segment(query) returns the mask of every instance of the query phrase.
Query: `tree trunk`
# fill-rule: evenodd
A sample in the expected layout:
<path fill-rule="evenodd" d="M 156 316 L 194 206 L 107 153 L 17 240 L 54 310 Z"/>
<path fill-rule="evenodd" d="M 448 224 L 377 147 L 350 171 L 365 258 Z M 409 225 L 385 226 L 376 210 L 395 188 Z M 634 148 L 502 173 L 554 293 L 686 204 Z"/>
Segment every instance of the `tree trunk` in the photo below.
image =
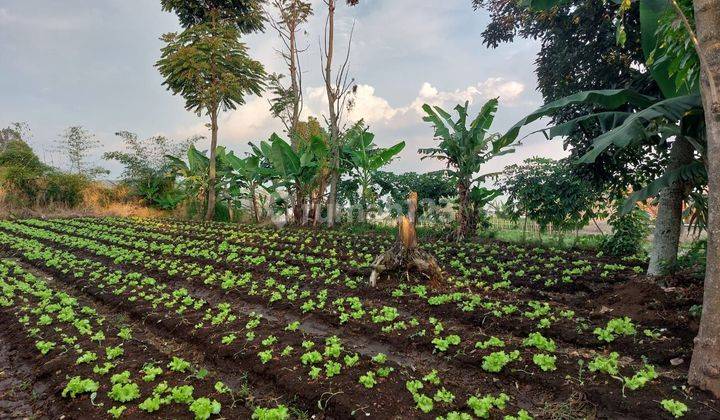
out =
<path fill-rule="evenodd" d="M 310 197 L 306 198 L 308 199 L 303 200 L 303 215 L 302 224 L 303 226 L 307 225 L 308 221 L 309 221 L 310 207 Z"/>
<path fill-rule="evenodd" d="M 317 226 L 320 220 L 322 207 L 322 200 L 324 195 L 325 185 L 325 181 L 324 177 L 323 177 L 317 190 L 317 194 L 314 205 L 313 226 Z"/>
<path fill-rule="evenodd" d="M 367 190 L 363 187 L 361 191 L 361 193 L 359 205 L 359 220 L 362 224 L 367 222 L 367 210 L 366 212 L 367 201 L 365 197 L 366 191 Z M 413 213 L 413 217 L 414 219 L 414 215 Z"/>
<path fill-rule="evenodd" d="M 330 191 L 327 204 L 328 218 L 327 223 L 328 227 L 333 227 L 336 221 L 337 203 L 337 191 L 339 180 L 339 132 L 338 117 L 335 107 L 338 100 L 338 94 L 332 86 L 333 81 L 332 76 L 332 66 L 334 50 L 334 24 L 335 0 L 326 0 L 328 8 L 328 16 L 326 28 L 326 53 L 324 74 L 324 78 L 329 109 L 330 137 L 331 157 L 330 180 Z"/>
<path fill-rule="evenodd" d="M 697 33 L 701 52 L 705 53 L 705 59 L 702 63 L 701 89 L 705 113 L 707 145 L 707 161 L 709 210 L 706 273 L 705 278 L 702 315 L 698 335 L 695 339 L 695 345 L 688 375 L 690 384 L 712 392 L 716 397 L 720 397 L 720 87 L 720 21 L 720 0 L 695 0 L 694 5 Z"/>
<path fill-rule="evenodd" d="M 251 185 L 251 194 L 252 206 L 254 218 L 256 223 L 260 222 L 258 206 L 256 192 L 256 187 L 254 182 L 252 182 Z"/>
<path fill-rule="evenodd" d="M 215 214 L 216 194 L 215 186 L 216 182 L 216 153 L 218 128 L 217 121 L 218 113 L 216 108 L 211 111 L 211 141 L 209 163 L 208 190 L 207 193 L 207 207 L 205 216 L 205 220 L 208 221 L 213 220 Z"/>
<path fill-rule="evenodd" d="M 470 207 L 468 182 L 465 180 L 460 180 L 457 185 L 458 193 L 458 210 L 456 214 L 456 218 L 458 225 L 455 234 L 455 240 L 461 240 L 468 236 L 471 232 L 472 226 L 473 212 Z"/>
<path fill-rule="evenodd" d="M 328 196 L 327 203 L 327 227 L 334 227 L 337 217 L 337 192 L 339 177 L 336 170 L 332 168 L 331 172 L 330 189 Z"/>
<path fill-rule="evenodd" d="M 298 225 L 302 224 L 303 220 L 303 214 L 304 198 L 301 194 L 299 185 L 296 185 L 296 191 L 297 191 L 293 205 L 293 213 L 294 223 Z"/>
<path fill-rule="evenodd" d="M 418 248 L 416 230 L 416 216 L 418 197 L 416 192 L 411 192 L 408 197 L 408 211 L 407 216 L 401 216 L 398 220 L 398 234 L 395 244 L 384 253 L 376 258 L 372 265 L 372 271 L 369 281 L 370 287 L 375 287 L 380 274 L 387 271 L 403 268 L 409 272 L 413 268 L 428 278 L 431 287 L 438 287 L 443 276 L 442 272 L 435 258 L 429 253 Z"/>
<path fill-rule="evenodd" d="M 682 225 L 682 217 L 683 203 L 687 194 L 687 186 L 685 181 L 678 180 L 662 190 L 659 195 L 659 201 L 649 265 L 647 272 L 647 276 L 658 276 L 663 274 L 663 266 L 676 262 Z M 672 146 L 670 154 L 670 160 L 665 171 L 672 171 L 692 162 L 694 149 L 690 143 L 682 137 L 677 137 Z"/>

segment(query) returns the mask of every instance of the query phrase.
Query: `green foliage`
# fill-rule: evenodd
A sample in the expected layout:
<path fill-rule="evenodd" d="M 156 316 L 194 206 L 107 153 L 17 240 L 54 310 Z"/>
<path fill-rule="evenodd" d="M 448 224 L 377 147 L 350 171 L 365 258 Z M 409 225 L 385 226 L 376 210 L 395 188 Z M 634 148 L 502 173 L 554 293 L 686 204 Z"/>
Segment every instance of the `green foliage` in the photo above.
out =
<path fill-rule="evenodd" d="M 622 214 L 617 212 L 610 217 L 609 223 L 613 229 L 612 234 L 605 237 L 600 247 L 605 254 L 616 256 L 623 256 L 636 255 L 642 252 L 644 242 L 650 232 L 650 223 L 648 214 L 643 210 L 636 208 L 625 214 Z"/>
<path fill-rule="evenodd" d="M 175 372 L 186 372 L 190 367 L 190 363 L 181 358 L 174 356 L 172 360 L 168 363 L 167 367 L 171 370 Z"/>
<path fill-rule="evenodd" d="M 65 205 L 69 207 L 75 207 L 83 202 L 83 191 L 89 184 L 89 180 L 84 174 L 70 174 L 58 171 L 42 163 L 38 157 L 27 143 L 20 138 L 22 134 L 14 129 L 8 128 L 13 134 L 11 140 L 4 142 L 0 148 L 0 187 L 4 193 L 3 200 L 12 205 L 21 207 L 44 206 L 55 204 Z"/>
<path fill-rule="evenodd" d="M 164 85 L 175 94 L 181 95 L 185 100 L 187 109 L 199 115 L 210 114 L 219 110 L 234 110 L 237 106 L 245 103 L 245 95 L 250 94 L 260 95 L 264 86 L 265 71 L 262 65 L 248 56 L 246 46 L 239 41 L 239 32 L 237 27 L 224 20 L 213 20 L 196 24 L 179 33 L 170 33 L 163 35 L 162 40 L 166 44 L 161 51 L 161 57 L 155 65 L 165 79 Z"/>
<path fill-rule="evenodd" d="M 684 416 L 688 409 L 687 405 L 679 401 L 672 399 L 665 399 L 661 401 L 662 407 L 667 411 L 671 413 L 675 418 L 679 418 Z"/>
<path fill-rule="evenodd" d="M 506 168 L 504 172 L 503 189 L 508 195 L 508 204 L 511 210 L 511 215 L 516 219 L 522 216 L 535 220 L 543 231 L 549 226 L 562 231 L 578 229 L 586 225 L 595 215 L 595 208 L 598 201 L 598 194 L 589 182 L 579 177 L 573 170 L 571 164 L 564 160 L 558 161 L 550 159 L 535 157 L 524 161 L 522 165 L 513 165 Z"/>
<path fill-rule="evenodd" d="M 556 349 L 556 345 L 554 340 L 544 337 L 541 333 L 537 332 L 529 333 L 529 336 L 523 340 L 523 346 L 534 347 L 538 349 L 550 352 L 554 352 Z"/>
<path fill-rule="evenodd" d="M 131 401 L 140 397 L 140 393 L 139 386 L 132 382 L 127 383 L 116 383 L 112 386 L 111 391 L 107 394 L 112 400 L 120 402 L 126 402 Z"/>
<path fill-rule="evenodd" d="M 517 359 L 519 356 L 519 351 L 515 350 L 507 354 L 505 351 L 494 352 L 490 354 L 483 357 L 483 361 L 482 366 L 483 370 L 494 373 L 498 373 L 510 362 Z"/>
<path fill-rule="evenodd" d="M 657 378 L 658 376 L 653 365 L 644 365 L 633 377 L 629 378 L 624 378 L 624 383 L 626 387 L 632 390 L 636 390 L 643 387 L 652 380 Z"/>
<path fill-rule="evenodd" d="M 467 401 L 468 407 L 473 410 L 474 414 L 481 419 L 485 419 L 490 417 L 490 412 L 493 407 L 503 410 L 506 404 L 510 399 L 508 395 L 502 393 L 495 397 L 489 394 L 480 398 L 476 396 L 471 396 Z"/>
<path fill-rule="evenodd" d="M 612 375 L 617 375 L 619 371 L 618 364 L 619 354 L 616 352 L 612 352 L 608 357 L 598 356 L 593 359 L 588 365 L 589 370 L 593 372 L 599 371 L 605 373 Z"/>
<path fill-rule="evenodd" d="M 265 19 L 262 6 L 264 2 L 263 0 L 160 0 L 163 10 L 176 13 L 182 25 L 187 27 L 207 22 L 214 18 L 221 19 L 226 19 L 230 21 L 236 26 L 238 31 L 242 33 L 248 33 L 262 30 Z"/>
<path fill-rule="evenodd" d="M 283 405 L 279 405 L 274 408 L 270 408 L 256 407 L 253 412 L 252 417 L 253 420 L 285 420 L 290 418 L 289 409 Z"/>
<path fill-rule="evenodd" d="M 552 355 L 544 354 L 540 353 L 533 356 L 533 362 L 538 366 L 544 371 L 553 371 L 557 369 L 555 364 L 556 360 L 556 356 Z"/>
<path fill-rule="evenodd" d="M 221 410 L 221 404 L 217 401 L 203 397 L 201 398 L 195 399 L 189 407 L 189 409 L 195 416 L 195 420 L 204 420 L 209 419 L 211 415 L 215 414 L 219 414 Z"/>
<path fill-rule="evenodd" d="M 399 208 L 393 207 L 389 209 L 394 216 L 407 212 L 407 197 L 409 193 L 413 191 L 418 193 L 419 203 L 417 218 L 426 217 L 434 216 L 425 212 L 430 210 L 426 204 L 429 202 L 436 205 L 440 205 L 442 200 L 456 195 L 456 186 L 448 176 L 442 172 L 421 173 L 409 172 L 398 174 L 391 172 L 377 171 L 374 177 L 375 182 L 380 188 L 379 196 L 389 195 L 392 199 L 394 206 L 400 206 Z"/>
<path fill-rule="evenodd" d="M 261 142 L 259 146 L 252 145 L 255 155 L 262 158 L 268 165 L 261 171 L 274 185 L 270 191 L 274 193 L 277 188 L 282 187 L 291 194 L 297 194 L 296 202 L 302 202 L 304 198 L 309 197 L 312 191 L 320 184 L 325 174 L 325 166 L 330 152 L 323 136 L 315 134 L 305 141 L 298 143 L 295 149 L 286 141 L 273 132 L 268 141 Z"/>
<path fill-rule="evenodd" d="M 110 173 L 102 168 L 95 168 L 87 167 L 85 161 L 89 152 L 97 147 L 100 143 L 92 133 L 80 126 L 71 126 L 62 133 L 58 141 L 58 149 L 65 157 L 69 163 L 71 173 L 84 174 L 91 178 L 95 175 L 102 173 Z"/>
<path fill-rule="evenodd" d="M 451 115 L 438 106 L 422 105 L 426 115 L 423 120 L 433 125 L 435 138 L 440 141 L 436 147 L 419 149 L 423 159 L 432 158 L 445 162 L 448 168 L 442 172 L 450 177 L 457 186 L 459 210 L 457 238 L 460 238 L 468 234 L 475 234 L 478 216 L 485 205 L 501 194 L 500 190 L 490 190 L 479 185 L 490 177 L 497 176 L 497 174 L 487 174 L 474 177 L 488 161 L 495 157 L 514 152 L 512 147 L 513 140 L 488 133 L 498 107 L 498 99 L 492 99 L 484 104 L 476 118 L 467 127 L 468 109 L 468 102 L 464 106 L 458 105 L 454 108 L 458 115 L 457 121 Z"/>
<path fill-rule="evenodd" d="M 406 142 L 400 142 L 388 148 L 380 148 L 374 142 L 374 134 L 369 132 L 367 128 L 362 123 L 350 130 L 346 136 L 346 140 L 342 149 L 341 158 L 350 169 L 349 173 L 357 182 L 360 188 L 359 193 L 359 202 L 361 209 L 363 222 L 369 205 L 374 203 L 377 198 L 371 188 L 376 182 L 376 176 L 379 169 L 391 162 L 394 157 L 404 149 Z"/>
<path fill-rule="evenodd" d="M 70 379 L 63 390 L 61 395 L 64 397 L 70 396 L 70 398 L 75 398 L 78 394 L 85 393 L 93 393 L 97 391 L 99 387 L 99 383 L 90 379 L 85 378 L 85 379 L 79 376 L 75 376 Z"/>
<path fill-rule="evenodd" d="M 171 167 L 171 160 L 166 156 L 183 154 L 202 137 L 195 136 L 179 142 L 174 142 L 163 136 L 156 136 L 145 139 L 141 139 L 134 133 L 127 131 L 120 131 L 115 134 L 123 140 L 123 147 L 121 151 L 105 152 L 103 159 L 116 161 L 123 166 L 123 172 L 121 176 L 122 183 L 129 187 L 131 196 L 142 199 L 146 205 L 172 211 L 185 196 L 176 188 L 175 177 Z"/>
<path fill-rule="evenodd" d="M 364 387 L 369 389 L 374 387 L 377 383 L 377 382 L 375 378 L 375 373 L 369 370 L 366 374 L 362 375 L 359 379 L 359 383 L 361 383 Z"/>
<path fill-rule="evenodd" d="M 694 241 L 686 252 L 679 255 L 675 263 L 664 267 L 665 270 L 670 273 L 674 273 L 682 271 L 691 273 L 696 279 L 703 279 L 706 271 L 707 253 L 707 239 L 699 239 L 701 240 Z"/>
<path fill-rule="evenodd" d="M 111 417 L 115 418 L 119 418 L 127 408 L 126 406 L 122 405 L 120 406 L 114 406 L 107 410 L 107 412 Z"/>
<path fill-rule="evenodd" d="M 621 318 L 615 318 L 610 320 L 605 328 L 595 328 L 593 332 L 601 341 L 611 342 L 615 340 L 617 336 L 627 336 L 636 334 L 636 330 L 630 318 L 626 317 Z"/>

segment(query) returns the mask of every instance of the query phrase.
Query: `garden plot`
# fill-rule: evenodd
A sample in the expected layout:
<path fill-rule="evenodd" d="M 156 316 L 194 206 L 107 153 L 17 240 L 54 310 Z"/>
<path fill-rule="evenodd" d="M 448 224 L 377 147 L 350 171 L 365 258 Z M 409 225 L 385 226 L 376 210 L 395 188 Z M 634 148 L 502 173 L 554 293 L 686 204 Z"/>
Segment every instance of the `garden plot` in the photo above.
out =
<path fill-rule="evenodd" d="M 614 260 L 592 254 L 487 241 L 461 243 L 431 242 L 424 247 L 435 254 L 449 278 L 441 290 L 433 290 L 411 274 L 397 273 L 382 277 L 376 290 L 366 287 L 372 259 L 392 244 L 391 236 L 297 229 L 276 230 L 258 227 L 145 219 L 82 219 L 0 221 L 2 292 L 3 341 L 14 343 L 35 368 L 28 380 L 47 384 L 46 396 L 59 402 L 54 414 L 105 416 L 268 418 L 323 416 L 331 418 L 515 418 L 602 417 L 658 418 L 684 415 L 693 418 L 720 418 L 720 406 L 706 394 L 685 387 L 685 377 L 697 321 L 690 315 L 699 298 L 699 289 L 680 278 L 666 279 L 672 287 L 664 289 L 638 280 L 642 262 L 635 259 Z M 124 327 L 148 337 L 140 342 L 118 336 Z M 174 350 L 161 348 L 170 339 Z M 54 370 L 43 370 L 50 359 Z"/>

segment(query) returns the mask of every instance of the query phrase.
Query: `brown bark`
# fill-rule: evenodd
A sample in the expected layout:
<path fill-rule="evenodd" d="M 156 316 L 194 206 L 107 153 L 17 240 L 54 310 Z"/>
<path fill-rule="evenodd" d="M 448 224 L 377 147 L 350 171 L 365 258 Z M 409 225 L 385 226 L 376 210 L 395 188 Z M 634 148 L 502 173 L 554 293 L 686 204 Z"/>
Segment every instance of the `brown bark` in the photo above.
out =
<path fill-rule="evenodd" d="M 456 214 L 456 218 L 458 225 L 455 232 L 455 240 L 461 240 L 474 234 L 477 228 L 477 220 L 475 211 L 469 196 L 469 181 L 465 180 L 460 180 L 457 187 L 458 191 L 458 210 Z"/>
<path fill-rule="evenodd" d="M 293 213 L 294 223 L 298 225 L 303 224 L 303 212 L 304 198 L 301 193 L 301 189 L 299 185 L 296 185 L 295 188 L 297 192 L 295 198 L 293 205 Z"/>
<path fill-rule="evenodd" d="M 333 88 L 332 70 L 332 66 L 334 50 L 334 28 L 335 0 L 326 0 L 328 11 L 328 16 L 326 25 L 325 58 L 324 78 L 329 108 L 330 138 L 331 153 L 330 184 L 330 191 L 327 206 L 328 218 L 327 223 L 328 227 L 333 227 L 336 220 L 337 192 L 337 188 L 339 181 L 339 133 L 338 116 L 335 108 L 338 100 L 338 92 Z"/>
<path fill-rule="evenodd" d="M 676 262 L 682 226 L 682 219 L 683 203 L 687 195 L 687 183 L 682 180 L 678 180 L 662 190 L 659 195 L 659 202 L 653 238 L 653 243 L 647 275 L 652 276 L 660 276 L 663 272 L 663 266 Z M 673 143 L 670 154 L 670 161 L 665 171 L 673 171 L 692 162 L 694 148 L 684 137 L 678 137 Z"/>
<path fill-rule="evenodd" d="M 258 205 L 257 201 L 256 190 L 255 182 L 251 183 L 251 191 L 250 189 L 252 204 L 254 218 L 256 223 L 260 222 Z"/>
<path fill-rule="evenodd" d="M 211 141 L 209 163 L 208 190 L 207 191 L 207 205 L 205 219 L 207 221 L 213 220 L 215 214 L 216 196 L 215 186 L 216 182 L 216 152 L 217 142 L 218 124 L 217 125 L 218 112 L 216 106 L 211 112 Z"/>
<path fill-rule="evenodd" d="M 398 235 L 396 241 L 392 247 L 384 253 L 376 258 L 372 265 L 373 269 L 369 281 L 370 286 L 375 287 L 379 276 L 384 272 L 398 269 L 415 270 L 426 276 L 431 287 L 438 287 L 444 276 L 436 260 L 430 253 L 418 248 L 416 231 L 415 226 L 418 197 L 416 192 L 410 192 L 408 199 L 408 216 L 401 216 L 398 220 Z"/>
<path fill-rule="evenodd" d="M 705 114 L 707 145 L 708 201 L 709 210 L 707 249 L 707 260 L 701 321 L 692 356 L 688 378 L 690 384 L 712 392 L 716 397 L 720 397 L 720 87 L 720 21 L 720 0 L 695 0 L 694 5 L 699 55 L 701 59 L 701 90 Z"/>

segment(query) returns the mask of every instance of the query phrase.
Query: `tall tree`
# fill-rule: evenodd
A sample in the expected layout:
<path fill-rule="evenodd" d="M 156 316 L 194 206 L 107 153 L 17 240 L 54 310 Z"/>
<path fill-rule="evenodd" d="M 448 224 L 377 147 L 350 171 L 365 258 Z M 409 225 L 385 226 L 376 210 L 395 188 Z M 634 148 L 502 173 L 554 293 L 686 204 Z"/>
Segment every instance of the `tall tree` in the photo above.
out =
<path fill-rule="evenodd" d="M 283 50 L 279 51 L 287 67 L 291 85 L 287 87 L 282 85 L 281 75 L 272 75 L 269 82 L 275 96 L 271 102 L 271 110 L 274 116 L 280 118 L 285 126 L 291 141 L 295 142 L 296 131 L 303 105 L 302 86 L 302 74 L 300 62 L 300 54 L 301 50 L 298 46 L 298 38 L 301 28 L 312 14 L 312 7 L 310 3 L 300 0 L 273 0 L 272 4 L 277 11 L 278 16 L 269 18 L 271 26 L 275 29 L 283 44 Z"/>
<path fill-rule="evenodd" d="M 213 16 L 232 23 L 236 26 L 239 32 L 245 34 L 262 30 L 264 22 L 263 4 L 266 0 L 160 0 L 163 10 L 176 13 L 181 23 L 185 28 L 210 21 Z"/>
<path fill-rule="evenodd" d="M 344 61 L 333 78 L 333 68 L 335 37 L 335 20 L 336 0 L 324 0 L 328 13 L 326 20 L 324 38 L 321 54 L 321 63 L 323 67 L 323 74 L 328 102 L 328 122 L 330 129 L 330 189 L 327 206 L 327 223 L 328 227 L 334 226 L 337 215 L 337 198 L 338 184 L 340 180 L 340 155 L 342 138 L 340 127 L 340 122 L 347 98 L 347 94 L 350 90 L 354 81 L 349 78 L 349 70 L 348 66 L 352 36 L 352 29 L 349 37 L 347 51 Z"/>
<path fill-rule="evenodd" d="M 572 163 L 565 160 L 556 161 L 552 159 L 533 157 L 524 161 L 519 165 L 512 165 L 505 168 L 501 185 L 508 198 L 507 203 L 512 218 L 516 220 L 522 216 L 537 222 L 541 230 L 545 230 L 549 225 L 557 232 L 576 231 L 583 227 L 594 217 L 598 196 L 588 181 L 576 176 L 572 169 Z"/>
<path fill-rule="evenodd" d="M 239 105 L 243 105 L 247 94 L 260 95 L 265 85 L 265 72 L 261 63 L 250 58 L 245 45 L 239 41 L 239 31 L 234 23 L 222 20 L 218 14 L 213 14 L 210 21 L 191 26 L 180 33 L 167 33 L 161 39 L 167 44 L 162 49 L 162 55 L 156 66 L 165 79 L 164 85 L 175 94 L 181 95 L 185 100 L 186 109 L 194 112 L 199 116 L 204 114 L 210 117 L 211 142 L 205 219 L 210 220 L 214 217 L 216 198 L 216 152 L 218 132 L 218 116 L 221 111 L 234 110 Z"/>
<path fill-rule="evenodd" d="M 699 332 L 696 338 L 689 374 L 689 383 L 712 392 L 715 396 L 720 397 L 720 0 L 694 0 L 696 37 L 688 21 L 684 19 L 685 24 L 693 35 L 692 40 L 701 62 L 701 91 L 705 116 L 707 144 L 708 201 L 709 215 L 707 226 L 708 235 L 706 272 L 703 301 L 703 308 Z"/>

